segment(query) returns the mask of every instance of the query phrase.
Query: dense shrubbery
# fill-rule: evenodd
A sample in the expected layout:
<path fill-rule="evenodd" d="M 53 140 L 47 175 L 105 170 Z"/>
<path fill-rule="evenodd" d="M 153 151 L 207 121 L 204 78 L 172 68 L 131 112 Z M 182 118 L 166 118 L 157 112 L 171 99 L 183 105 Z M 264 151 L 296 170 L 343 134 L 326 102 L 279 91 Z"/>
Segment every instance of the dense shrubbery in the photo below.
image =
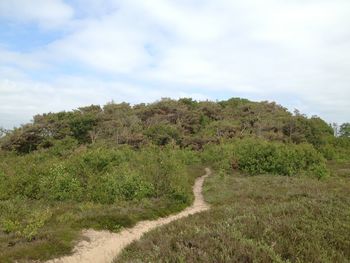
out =
<path fill-rule="evenodd" d="M 146 147 L 137 151 L 124 147 L 117 149 L 111 149 L 104 147 L 93 147 L 89 149 L 81 149 L 73 152 L 66 159 L 50 158 L 49 152 L 43 151 L 31 155 L 19 156 L 8 155 L 0 165 L 0 200 L 18 196 L 36 200 L 40 199 L 54 201 L 89 201 L 101 203 L 113 203 L 119 200 L 139 200 L 143 198 L 159 197 L 167 195 L 181 196 L 186 204 L 190 199 L 191 180 L 186 174 L 186 166 L 189 162 L 196 162 L 195 152 L 169 148 Z"/>
<path fill-rule="evenodd" d="M 192 187 L 196 174 L 189 174 L 189 166 L 199 164 L 198 153 L 171 145 L 165 147 L 149 146 L 136 150 L 128 146 L 111 147 L 107 145 L 97 144 L 93 146 L 76 146 L 75 140 L 65 139 L 61 142 L 48 149 L 43 149 L 24 155 L 0 152 L 0 251 L 11 243 L 11 249 L 0 253 L 0 257 L 11 259 L 37 259 L 69 252 L 69 248 L 74 244 L 70 242 L 78 233 L 78 229 L 91 227 L 116 231 L 121 228 L 130 226 L 143 219 L 149 219 L 166 215 L 184 208 L 192 201 Z M 26 241 L 33 241 L 25 246 L 32 247 L 29 254 L 25 247 L 13 244 L 21 244 Z M 42 252 L 37 246 L 36 239 L 41 239 Z M 56 234 L 57 238 L 51 237 Z M 47 249 L 51 251 L 48 255 Z"/>
<path fill-rule="evenodd" d="M 329 138 L 328 143 L 323 145 L 324 146 L 319 147 L 319 150 L 327 160 L 345 161 L 349 161 L 350 159 L 350 138 L 348 137 L 339 137 L 335 138 Z"/>
<path fill-rule="evenodd" d="M 281 106 L 273 102 L 253 102 L 245 99 L 233 98 L 226 101 L 215 102 L 205 101 L 198 102 L 191 99 L 184 99 L 176 100 L 166 99 L 150 104 L 141 104 L 133 106 L 126 103 L 110 103 L 102 107 L 93 105 L 68 112 L 51 113 L 35 116 L 33 122 L 11 131 L 7 131 L 0 142 L 2 149 L 23 154 L 43 148 L 57 147 L 63 139 L 78 144 L 93 144 L 107 141 L 111 145 L 127 144 L 136 147 L 141 147 L 146 144 L 151 143 L 158 145 L 176 144 L 182 147 L 191 147 L 195 149 L 200 149 L 208 142 L 218 142 L 223 139 L 242 138 L 255 136 L 269 140 L 285 142 L 302 143 L 309 143 L 318 148 L 324 147 L 333 136 L 333 130 L 328 124 L 318 117 L 308 118 L 296 111 L 294 115 Z"/>
<path fill-rule="evenodd" d="M 223 169 L 227 171 L 233 169 L 239 169 L 251 175 L 264 174 L 297 175 L 304 173 L 315 175 L 322 178 L 328 174 L 325 164 L 325 160 L 321 154 L 315 150 L 313 146 L 308 144 L 284 144 L 276 142 L 268 142 L 264 140 L 256 139 L 245 139 L 243 140 L 235 140 L 224 145 L 208 145 L 205 150 L 203 156 L 205 162 L 211 163 L 218 169 Z"/>

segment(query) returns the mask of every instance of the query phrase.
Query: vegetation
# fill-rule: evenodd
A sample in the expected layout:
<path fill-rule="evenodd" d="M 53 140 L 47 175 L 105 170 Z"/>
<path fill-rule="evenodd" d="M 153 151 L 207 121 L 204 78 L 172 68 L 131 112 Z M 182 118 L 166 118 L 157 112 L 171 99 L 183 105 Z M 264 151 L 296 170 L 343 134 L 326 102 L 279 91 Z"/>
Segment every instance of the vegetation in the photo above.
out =
<path fill-rule="evenodd" d="M 340 130 L 339 132 L 341 137 L 350 137 L 350 123 L 345 123 L 340 126 Z"/>
<path fill-rule="evenodd" d="M 228 218 L 251 216 L 261 219 L 262 227 L 271 219 L 266 213 L 284 205 L 286 210 L 276 214 L 276 224 L 286 224 L 286 229 L 291 230 L 295 227 L 305 230 L 314 219 L 314 210 L 322 209 L 322 219 L 331 220 L 326 216 L 343 209 L 337 218 L 339 224 L 344 224 L 347 211 L 339 202 L 323 203 L 336 197 L 348 203 L 342 187 L 347 183 L 350 157 L 350 139 L 347 135 L 347 124 L 343 124 L 339 131 L 341 136 L 335 136 L 332 127 L 316 116 L 308 118 L 297 111 L 292 114 L 280 105 L 267 102 L 254 102 L 237 98 L 216 102 L 205 101 L 199 102 L 185 98 L 178 100 L 163 99 L 155 103 L 134 105 L 110 103 L 102 107 L 93 105 L 68 112 L 51 113 L 35 116 L 33 122 L 11 130 L 0 129 L 0 257 L 3 262 L 43 260 L 70 253 L 82 228 L 106 229 L 117 232 L 123 227 L 130 227 L 140 220 L 156 218 L 181 210 L 192 202 L 192 185 L 196 176 L 202 174 L 201 167 L 210 166 L 217 172 L 217 176 L 210 179 L 210 189 L 215 189 L 216 193 L 208 191 L 207 197 L 216 208 L 203 217 L 187 220 L 199 220 L 205 225 L 210 218 L 214 230 Z M 284 247 L 276 250 L 265 242 L 264 236 L 257 236 L 258 240 L 245 239 L 245 232 L 239 229 L 232 234 L 238 246 L 247 253 L 252 253 L 252 258 L 242 254 L 242 259 L 252 260 L 263 255 L 279 260 L 313 260 L 312 256 L 306 257 L 309 248 L 301 247 L 296 250 L 290 250 L 290 256 L 285 256 Z M 300 211 L 312 210 L 309 218 L 288 221 L 284 215 L 300 201 Z M 325 253 L 335 250 L 334 255 L 327 254 L 323 259 L 345 259 L 349 254 L 339 255 L 336 245 L 342 246 L 350 241 L 343 235 L 343 242 L 333 243 Z M 282 196 L 285 190 L 300 193 L 300 198 L 289 203 L 288 195 Z M 323 243 L 317 233 L 315 244 L 323 249 Z M 225 249 L 221 241 L 216 241 L 218 252 Z M 241 208 L 234 200 L 240 198 L 244 201 Z M 221 261 L 230 261 L 238 258 L 226 256 Z M 301 242 L 309 242 L 313 236 L 306 236 Z M 243 182 L 238 192 L 235 184 Z M 262 200 L 270 200 L 265 206 L 261 205 Z M 280 190 L 274 190 L 279 183 L 283 186 Z M 125 260 L 129 260 L 132 256 L 126 253 Z M 246 240 L 240 245 L 236 239 Z M 280 229 L 271 227 L 271 233 Z M 220 261 L 214 254 L 213 261 Z M 275 234 L 274 239 L 283 238 Z M 184 259 L 190 254 L 183 253 Z M 152 251 L 149 258 L 155 257 Z"/>
<path fill-rule="evenodd" d="M 191 189 L 196 173 L 189 173 L 188 166 L 199 163 L 195 153 L 187 150 L 180 150 L 170 146 L 162 149 L 150 146 L 136 151 L 127 146 L 119 148 L 111 148 L 96 145 L 92 147 L 80 147 L 57 154 L 57 149 L 52 149 L 21 156 L 17 156 L 13 154 L 3 154 L 0 166 L 0 249 L 0 257 L 3 262 L 11 262 L 15 260 L 28 260 L 45 259 L 69 252 L 74 244 L 73 240 L 79 237 L 79 230 L 84 228 L 107 229 L 113 231 L 119 231 L 121 227 L 130 227 L 140 220 L 151 219 L 181 210 L 192 202 Z"/>
<path fill-rule="evenodd" d="M 324 157 L 315 148 L 308 144 L 284 144 L 277 142 L 268 142 L 264 140 L 254 139 L 246 139 L 244 140 L 236 140 L 230 143 L 227 142 L 225 145 L 207 145 L 202 155 L 204 163 L 210 164 L 218 170 L 223 170 L 228 173 L 234 169 L 238 169 L 250 175 L 267 174 L 272 174 L 292 176 L 306 174 L 320 178 L 328 175 Z"/>
<path fill-rule="evenodd" d="M 120 257 L 114 262 L 350 262 L 350 241 L 349 237 L 350 229 L 349 219 L 350 215 L 350 197 L 348 193 L 348 187 L 350 183 L 350 171 L 349 165 L 343 177 L 333 176 L 323 180 L 317 180 L 307 177 L 292 177 L 259 175 L 254 177 L 241 175 L 237 172 L 229 174 L 216 173 L 205 182 L 205 197 L 212 207 L 209 211 L 180 220 L 146 234 L 140 241 L 133 243 L 125 249 Z"/>
<path fill-rule="evenodd" d="M 281 106 L 274 103 L 264 102 L 253 102 L 243 99 L 233 98 L 226 101 L 214 102 L 207 101 L 199 102 L 188 99 L 181 99 L 177 101 L 169 99 L 163 99 L 156 103 L 131 106 L 125 103 L 118 104 L 110 103 L 102 107 L 95 105 L 80 108 L 70 112 L 49 113 L 35 116 L 32 124 L 27 124 L 8 133 L 3 140 L 1 147 L 5 150 L 15 151 L 20 154 L 27 153 L 43 148 L 49 148 L 67 138 L 72 139 L 78 144 L 94 144 L 98 142 L 107 142 L 114 145 L 126 144 L 138 148 L 146 144 L 152 143 L 158 145 L 174 144 L 195 149 L 200 149 L 207 143 L 233 138 L 256 137 L 274 141 L 297 143 L 309 143 L 317 148 L 321 148 L 334 138 L 332 128 L 318 117 L 308 118 L 296 111 L 294 115 Z"/>

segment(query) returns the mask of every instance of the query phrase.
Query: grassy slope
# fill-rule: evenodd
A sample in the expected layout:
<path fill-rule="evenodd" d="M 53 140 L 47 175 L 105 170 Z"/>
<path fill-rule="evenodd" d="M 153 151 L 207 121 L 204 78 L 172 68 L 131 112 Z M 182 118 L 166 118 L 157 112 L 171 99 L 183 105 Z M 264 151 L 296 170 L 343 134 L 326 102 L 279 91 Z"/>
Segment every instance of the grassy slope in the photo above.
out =
<path fill-rule="evenodd" d="M 210 211 L 175 222 L 161 229 L 156 229 L 128 247 L 116 262 L 350 262 L 350 197 L 349 193 L 350 177 L 350 164 L 337 165 L 332 163 L 333 174 L 342 176 L 336 176 L 319 181 L 315 179 L 274 176 L 262 176 L 248 177 L 240 175 L 221 176 L 215 175 L 207 180 L 205 187 L 206 198 L 213 206 Z"/>

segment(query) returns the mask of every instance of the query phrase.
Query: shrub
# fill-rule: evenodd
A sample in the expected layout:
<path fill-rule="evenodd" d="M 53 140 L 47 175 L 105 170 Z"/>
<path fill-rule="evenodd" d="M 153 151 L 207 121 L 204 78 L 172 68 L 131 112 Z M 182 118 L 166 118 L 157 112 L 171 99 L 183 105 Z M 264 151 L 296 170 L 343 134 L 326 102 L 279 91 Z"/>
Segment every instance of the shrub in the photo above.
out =
<path fill-rule="evenodd" d="M 317 172 L 317 177 L 322 177 L 328 173 L 325 165 L 325 161 L 322 155 L 314 149 L 313 145 L 305 144 L 286 144 L 274 142 L 269 142 L 258 139 L 244 139 L 232 141 L 230 144 L 208 147 L 203 154 L 203 159 L 208 160 L 213 164 L 215 168 L 222 169 L 228 171 L 237 168 L 251 175 L 264 174 L 277 174 L 290 176 L 298 174 L 304 171 L 309 174 L 313 171 Z"/>
<path fill-rule="evenodd" d="M 118 200 L 128 201 L 133 200 L 138 200 L 149 197 L 154 196 L 154 189 L 153 185 L 144 178 L 137 173 L 133 171 L 128 171 L 124 169 L 122 170 L 117 170 L 113 172 L 105 174 L 99 177 L 91 178 L 91 181 L 89 182 L 88 191 L 90 193 L 90 197 L 92 201 L 104 204 L 109 204 L 113 203 Z"/>
<path fill-rule="evenodd" d="M 326 177 L 330 175 L 329 171 L 327 169 L 325 164 L 314 164 L 310 166 L 307 172 L 307 174 L 312 175 L 310 176 L 315 176 L 319 179 Z"/>
<path fill-rule="evenodd" d="M 149 128 L 145 131 L 145 135 L 155 144 L 160 145 L 165 145 L 171 142 L 172 141 L 178 142 L 180 137 L 180 133 L 176 128 L 176 127 L 169 125 L 164 125 L 158 124 Z"/>
<path fill-rule="evenodd" d="M 43 197 L 49 200 L 61 201 L 70 200 L 79 200 L 82 198 L 82 194 L 83 190 L 81 184 L 77 178 L 68 173 L 63 165 L 59 164 L 52 167 L 47 175 L 41 178 L 40 186 Z"/>
<path fill-rule="evenodd" d="M 150 197 L 154 196 L 155 192 L 154 186 L 149 182 L 142 178 L 139 177 L 141 176 L 135 173 L 129 172 L 128 173 L 124 173 L 120 179 L 121 179 L 118 184 L 118 191 L 119 195 L 118 197 L 123 200 L 132 200 L 137 199 L 139 200 L 143 198 Z"/>
<path fill-rule="evenodd" d="M 49 148 L 48 152 L 53 155 L 58 156 L 64 156 L 68 154 L 74 149 L 78 146 L 78 142 L 76 139 L 67 136 L 67 137 L 64 138 L 60 140 L 53 140 L 52 143 L 53 144 L 51 148 Z"/>

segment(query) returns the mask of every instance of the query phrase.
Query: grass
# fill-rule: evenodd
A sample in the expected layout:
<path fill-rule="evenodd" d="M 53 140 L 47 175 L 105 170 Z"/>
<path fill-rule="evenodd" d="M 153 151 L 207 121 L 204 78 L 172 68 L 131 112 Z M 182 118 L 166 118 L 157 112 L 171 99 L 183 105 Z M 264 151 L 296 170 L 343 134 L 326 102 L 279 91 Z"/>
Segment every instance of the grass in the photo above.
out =
<path fill-rule="evenodd" d="M 349 193 L 350 175 L 343 170 L 349 168 L 349 164 L 341 164 L 331 163 L 329 167 L 333 169 L 333 176 L 320 180 L 303 177 L 293 177 L 262 175 L 250 177 L 239 174 L 227 175 L 221 175 L 215 174 L 205 182 L 205 196 L 208 202 L 212 205 L 212 209 L 206 212 L 191 216 L 150 232 L 139 241 L 132 243 L 115 262 L 350 262 L 350 197 Z"/>
<path fill-rule="evenodd" d="M 350 162 L 348 161 L 329 161 L 328 164 L 328 166 L 331 172 L 332 176 L 335 176 L 349 178 L 350 176 Z"/>

